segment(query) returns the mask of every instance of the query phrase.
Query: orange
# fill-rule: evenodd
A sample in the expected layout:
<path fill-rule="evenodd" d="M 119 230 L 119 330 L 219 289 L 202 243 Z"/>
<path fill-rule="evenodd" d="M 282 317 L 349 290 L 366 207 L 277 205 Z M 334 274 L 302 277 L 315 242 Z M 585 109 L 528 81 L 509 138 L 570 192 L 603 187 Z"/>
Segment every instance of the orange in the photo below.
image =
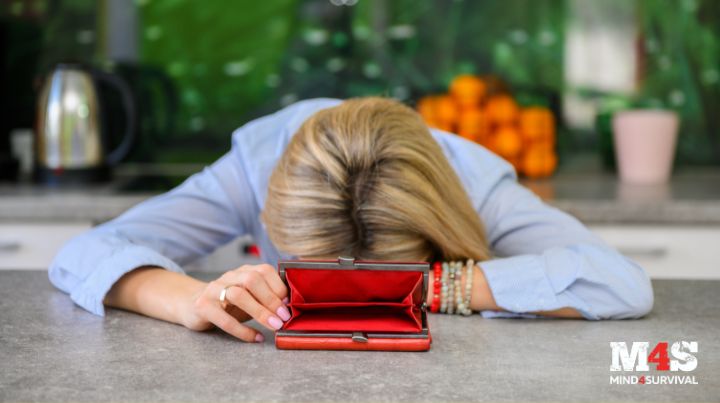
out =
<path fill-rule="evenodd" d="M 460 106 L 464 108 L 469 107 L 475 107 L 479 105 L 486 93 L 486 85 L 482 79 L 473 75 L 459 75 L 453 79 L 450 85 L 449 92 Z"/>
<path fill-rule="evenodd" d="M 483 113 L 480 109 L 474 108 L 461 110 L 458 121 L 458 128 L 457 133 L 463 137 L 473 141 L 479 142 L 486 136 L 487 130 L 487 122 Z"/>
<path fill-rule="evenodd" d="M 493 133 L 489 131 L 486 134 L 478 139 L 478 143 L 480 144 L 489 150 L 497 154 L 497 153 L 494 146 L 495 142 L 494 141 L 495 138 Z"/>
<path fill-rule="evenodd" d="M 529 141 L 525 138 L 523 132 L 524 142 L 524 147 L 530 147 L 536 149 L 545 149 L 549 151 L 554 151 L 555 147 L 555 136 L 550 136 L 546 138 L 536 139 Z"/>
<path fill-rule="evenodd" d="M 418 101 L 417 105 L 417 109 L 420 114 L 426 122 L 430 122 L 435 120 L 435 107 L 436 101 L 435 97 L 431 96 L 424 96 Z"/>
<path fill-rule="evenodd" d="M 554 171 L 557 165 L 557 155 L 553 152 L 543 148 L 529 148 L 523 155 L 520 164 L 522 173 L 528 177 L 535 178 L 545 177 L 551 175 Z"/>
<path fill-rule="evenodd" d="M 517 118 L 518 112 L 518 107 L 514 99 L 508 95 L 498 95 L 489 99 L 486 106 L 486 112 L 488 115 L 490 120 L 495 123 L 504 125 L 514 123 Z"/>
<path fill-rule="evenodd" d="M 520 134 L 514 126 L 507 125 L 509 126 L 502 126 L 494 133 L 493 146 L 495 152 L 506 159 L 511 159 L 519 155 L 522 149 L 522 139 Z"/>
<path fill-rule="evenodd" d="M 550 141 L 554 142 L 555 130 L 554 116 L 549 109 L 542 107 L 532 107 L 521 110 L 519 117 L 519 125 L 524 139 L 529 142 L 536 141 Z"/>
<path fill-rule="evenodd" d="M 442 95 L 437 97 L 435 101 L 435 119 L 442 124 L 447 125 L 451 127 L 455 125 L 459 114 L 458 107 L 452 97 L 446 95 Z"/>

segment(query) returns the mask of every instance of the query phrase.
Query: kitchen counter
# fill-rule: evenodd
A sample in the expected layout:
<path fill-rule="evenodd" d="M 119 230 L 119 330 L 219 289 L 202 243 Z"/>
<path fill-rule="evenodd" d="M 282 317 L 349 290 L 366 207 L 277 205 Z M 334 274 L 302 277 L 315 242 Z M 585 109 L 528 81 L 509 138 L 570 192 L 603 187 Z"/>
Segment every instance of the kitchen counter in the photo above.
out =
<path fill-rule="evenodd" d="M 615 175 L 595 172 L 582 172 L 576 173 L 562 172 L 555 176 L 544 180 L 521 180 L 522 183 L 550 204 L 573 215 L 588 224 L 632 224 L 711 225 L 720 224 L 720 169 L 714 170 L 694 170 L 682 171 L 674 175 L 669 183 L 654 185 L 634 185 L 620 182 Z"/>
<path fill-rule="evenodd" d="M 720 281 L 654 281 L 656 300 L 653 312 L 643 320 L 594 322 L 571 320 L 484 319 L 478 315 L 462 317 L 431 314 L 428 322 L 434 339 L 431 351 L 419 353 L 303 351 L 275 350 L 271 331 L 263 330 L 267 340 L 261 345 L 244 343 L 218 332 L 196 333 L 174 325 L 112 309 L 105 318 L 96 317 L 73 305 L 69 298 L 49 285 L 46 273 L 10 271 L 0 273 L 0 401 L 96 402 L 113 401 L 254 401 L 343 402 L 530 401 L 716 401 L 720 393 L 720 351 L 717 347 L 720 330 Z M 624 373 L 609 372 L 612 341 L 674 342 L 680 340 L 699 342 L 698 365 L 696 371 L 663 374 L 694 376 L 699 385 L 609 385 L 610 376 Z M 646 375 L 659 375 L 653 370 Z"/>
<path fill-rule="evenodd" d="M 614 175 L 576 170 L 581 173 L 562 172 L 547 180 L 522 180 L 524 184 L 550 204 L 568 212 L 587 224 L 666 224 L 709 225 L 720 224 L 720 170 L 690 171 L 677 173 L 669 184 L 662 185 L 642 186 L 621 184 Z M 157 186 L 136 186 L 132 184 L 142 183 L 143 177 L 122 177 L 112 183 L 71 189 L 55 189 L 32 184 L 0 186 L 0 222 L 60 222 L 79 221 L 98 223 L 112 219 L 134 205 L 171 187 L 179 179 L 163 181 L 157 177 L 145 179 Z"/>

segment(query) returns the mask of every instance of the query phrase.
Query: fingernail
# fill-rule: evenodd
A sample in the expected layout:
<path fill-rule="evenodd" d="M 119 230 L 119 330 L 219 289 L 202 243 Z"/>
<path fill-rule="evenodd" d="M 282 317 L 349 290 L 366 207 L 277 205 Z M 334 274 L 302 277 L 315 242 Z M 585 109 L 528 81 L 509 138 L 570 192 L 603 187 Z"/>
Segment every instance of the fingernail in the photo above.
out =
<path fill-rule="evenodd" d="M 277 310 L 276 312 L 280 318 L 284 321 L 285 321 L 289 320 L 290 316 L 290 314 L 288 310 L 285 306 L 280 306 Z"/>
<path fill-rule="evenodd" d="M 290 298 L 286 297 L 281 301 L 285 304 L 288 304 L 289 300 L 289 299 Z"/>
<path fill-rule="evenodd" d="M 257 333 L 255 337 L 255 341 L 259 343 L 263 342 L 264 340 L 264 335 L 261 333 Z"/>
<path fill-rule="evenodd" d="M 280 329 L 281 328 L 283 324 L 281 320 L 276 317 L 272 316 L 270 317 L 269 317 L 268 321 L 271 326 L 276 329 Z"/>

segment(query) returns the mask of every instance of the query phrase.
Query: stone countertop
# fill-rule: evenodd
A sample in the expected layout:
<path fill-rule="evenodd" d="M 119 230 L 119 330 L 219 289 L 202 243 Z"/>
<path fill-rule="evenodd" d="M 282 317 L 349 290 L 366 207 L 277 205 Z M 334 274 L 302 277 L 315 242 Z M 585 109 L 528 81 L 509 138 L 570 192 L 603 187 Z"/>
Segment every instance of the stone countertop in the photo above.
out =
<path fill-rule="evenodd" d="M 658 224 L 681 225 L 720 225 L 720 169 L 714 170 L 681 172 L 674 175 L 669 183 L 656 185 L 637 185 L 620 182 L 615 175 L 594 173 L 580 173 L 576 174 L 562 173 L 546 180 L 521 180 L 521 182 L 548 203 L 575 216 L 582 221 L 589 224 Z"/>
<path fill-rule="evenodd" d="M 554 176 L 543 180 L 522 180 L 521 182 L 550 204 L 570 213 L 587 224 L 661 224 L 684 225 L 720 225 L 720 168 L 677 170 L 669 184 L 647 186 L 631 185 L 620 183 L 614 174 L 604 173 L 599 169 L 576 164 L 567 167 Z M 116 180 L 108 184 L 59 189 L 26 183 L 18 185 L 0 185 L 0 222 L 58 222 L 81 221 L 98 223 L 112 219 L 137 203 L 171 188 L 185 176 L 154 175 L 141 167 L 121 170 Z M 185 167 L 184 175 L 201 170 L 200 166 Z"/>
<path fill-rule="evenodd" d="M 199 333 L 174 325 L 118 310 L 109 310 L 105 318 L 94 316 L 73 305 L 69 297 L 50 286 L 45 272 L 0 271 L 0 313 L 0 402 L 45 401 L 49 402 L 192 401 L 314 402 L 565 401 L 716 401 L 720 393 L 720 351 L 717 347 L 720 324 L 718 281 L 655 280 L 656 303 L 653 312 L 642 320 L 592 322 L 579 320 L 484 319 L 479 315 L 465 317 L 430 314 L 429 325 L 434 340 L 430 352 L 277 351 L 271 331 L 263 330 L 267 340 L 261 345 L 240 342 L 218 331 Z M 674 342 L 680 340 L 699 342 L 698 368 L 691 372 L 656 372 L 654 368 L 644 375 L 694 375 L 697 385 L 610 385 L 610 375 L 635 375 L 639 373 L 609 372 L 611 358 L 610 341 Z"/>

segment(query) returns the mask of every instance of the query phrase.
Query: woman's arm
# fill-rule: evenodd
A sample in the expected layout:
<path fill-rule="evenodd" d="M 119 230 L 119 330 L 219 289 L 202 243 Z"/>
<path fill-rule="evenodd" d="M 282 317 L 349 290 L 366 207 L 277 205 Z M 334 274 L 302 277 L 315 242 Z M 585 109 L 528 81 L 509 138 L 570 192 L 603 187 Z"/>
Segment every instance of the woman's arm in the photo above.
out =
<path fill-rule="evenodd" d="M 318 110 L 342 102 L 334 99 L 318 99 L 298 102 L 275 113 L 253 120 L 234 132 L 232 150 L 213 164 L 169 192 L 152 198 L 138 205 L 116 218 L 70 240 L 59 252 L 49 268 L 50 281 L 58 288 L 68 293 L 77 304 L 95 314 L 104 315 L 105 304 L 184 325 L 192 329 L 201 330 L 216 325 L 229 333 L 246 341 L 258 340 L 263 335 L 239 322 L 253 318 L 265 326 L 276 329 L 290 316 L 282 300 L 287 292 L 274 267 L 267 265 L 244 266 L 225 273 L 220 278 L 205 284 L 183 274 L 182 265 L 209 253 L 238 236 L 257 229 L 261 194 L 256 194 L 251 183 L 254 177 L 246 171 L 268 163 L 282 143 L 279 139 L 288 135 L 308 116 Z M 219 297 L 225 288 L 226 304 L 220 302 Z M 249 160 L 245 159 L 248 154 L 254 157 Z"/>
<path fill-rule="evenodd" d="M 653 303 L 653 292 L 649 278 L 641 267 L 606 244 L 572 216 L 546 204 L 530 191 L 518 183 L 514 169 L 510 164 L 481 146 L 460 137 L 435 130 L 434 134 L 444 148 L 452 165 L 466 188 L 471 200 L 484 224 L 490 248 L 496 257 L 478 263 L 487 288 L 479 288 L 472 297 L 485 302 L 492 300 L 499 309 L 485 303 L 480 307 L 484 317 L 535 316 L 531 314 L 573 316 L 576 312 L 588 319 L 616 319 L 641 317 L 651 310 Z"/>
<path fill-rule="evenodd" d="M 504 311 L 496 303 L 484 273 L 477 264 L 474 267 L 472 283 L 470 306 L 471 310 L 476 311 L 484 311 L 488 310 L 497 311 Z M 572 308 L 560 308 L 555 310 L 545 311 L 537 311 L 532 313 L 549 317 L 568 318 L 582 318 L 582 315 L 576 310 Z M 461 273 L 461 289 L 464 290 L 467 278 L 465 269 Z M 431 301 L 433 297 L 433 287 L 428 287 L 428 292 L 426 301 Z M 434 278 L 434 272 L 430 270 L 429 284 L 433 284 Z"/>
<path fill-rule="evenodd" d="M 216 325 L 231 335 L 246 341 L 262 341 L 262 335 L 256 330 L 240 323 L 252 318 L 270 329 L 278 329 L 290 316 L 282 301 L 288 292 L 274 269 L 268 265 L 244 266 L 224 274 L 213 282 L 205 283 L 186 276 L 179 265 L 205 254 L 240 234 L 246 233 L 251 224 L 251 217 L 257 214 L 251 190 L 238 159 L 231 152 L 201 172 L 192 176 L 181 185 L 169 192 L 142 203 L 120 216 L 73 239 L 62 248 L 49 269 L 50 280 L 59 288 L 69 293 L 74 301 L 91 312 L 103 315 L 105 304 L 185 326 L 195 330 L 204 330 Z M 226 287 L 227 306 L 220 302 L 219 296 Z"/>
<path fill-rule="evenodd" d="M 642 317 L 651 310 L 653 303 L 652 285 L 645 272 L 641 267 L 606 244 L 572 216 L 545 204 L 533 193 L 516 182 L 513 173 L 502 176 L 493 188 L 480 210 L 487 231 L 491 249 L 498 254 L 499 258 L 479 263 L 497 305 L 508 312 L 554 314 L 576 311 L 588 319 L 617 319 Z M 496 314 L 491 310 L 483 312 L 485 316 L 507 316 L 502 313 Z"/>
<path fill-rule="evenodd" d="M 130 311 L 173 323 L 182 325 L 191 324 L 187 314 L 190 310 L 193 295 L 199 295 L 208 284 L 183 274 L 169 271 L 159 267 L 145 266 L 136 269 L 124 275 L 120 280 L 115 283 L 104 299 L 105 305 Z M 206 330 L 208 327 L 196 326 L 187 326 L 197 330 Z"/>
<path fill-rule="evenodd" d="M 68 293 L 78 305 L 98 315 L 104 315 L 103 299 L 114 283 L 127 273 L 144 266 L 155 266 L 177 273 L 183 273 L 181 265 L 206 254 L 223 244 L 242 234 L 248 233 L 253 215 L 257 214 L 252 192 L 240 163 L 233 150 L 202 171 L 192 176 L 179 186 L 166 193 L 144 201 L 118 217 L 94 228 L 72 239 L 60 250 L 49 268 L 49 278 L 56 287 Z"/>

